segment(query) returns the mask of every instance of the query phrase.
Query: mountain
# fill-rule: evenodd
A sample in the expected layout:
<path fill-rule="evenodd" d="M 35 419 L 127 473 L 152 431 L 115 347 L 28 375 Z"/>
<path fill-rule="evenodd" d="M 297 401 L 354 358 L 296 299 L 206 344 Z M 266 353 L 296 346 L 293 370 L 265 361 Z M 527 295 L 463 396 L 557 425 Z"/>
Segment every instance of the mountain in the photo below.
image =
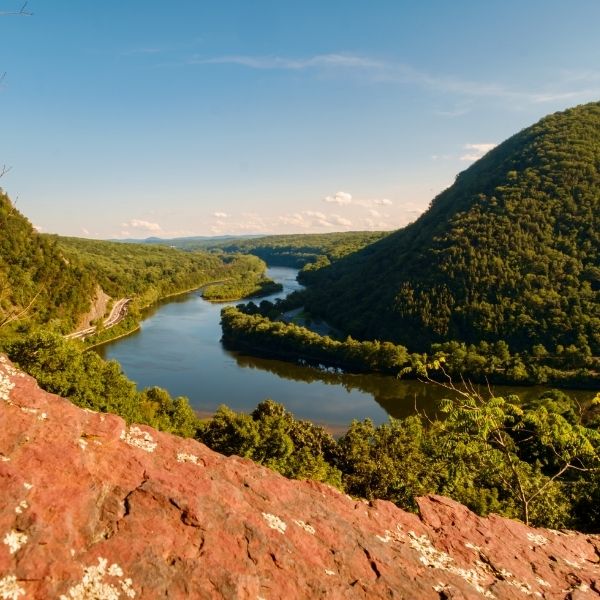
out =
<path fill-rule="evenodd" d="M 24 321 L 40 323 L 55 320 L 62 322 L 67 328 L 73 326 L 77 316 L 87 310 L 95 288 L 91 273 L 82 268 L 78 261 L 70 260 L 66 258 L 54 239 L 39 234 L 27 219 L 19 213 L 5 193 L 0 188 L 0 329 L 10 330 Z"/>
<path fill-rule="evenodd" d="M 457 177 L 455 183 L 436 197 L 423 215 L 415 223 L 327 267 L 303 275 L 311 289 L 307 303 L 308 310 L 354 336 L 392 340 L 416 350 L 426 350 L 434 341 L 455 340 L 470 342 L 505 340 L 515 351 L 535 348 L 535 353 L 561 353 L 562 347 L 575 346 L 586 354 L 600 354 L 600 103 L 591 103 L 548 116 L 505 141 Z"/>
<path fill-rule="evenodd" d="M 355 599 L 412 598 L 425 600 L 489 598 L 516 600 L 535 597 L 551 599 L 596 597 L 600 589 L 598 536 L 529 527 L 520 522 L 492 515 L 483 519 L 456 502 L 438 495 L 418 499 L 419 515 L 405 512 L 389 502 L 357 500 L 321 483 L 291 480 L 243 458 L 218 455 L 199 442 L 127 423 L 119 416 L 84 410 L 59 397 L 40 390 L 32 378 L 21 373 L 0 354 L 0 534 L 0 597 L 7 599 L 29 598 L 244 599 Z"/>

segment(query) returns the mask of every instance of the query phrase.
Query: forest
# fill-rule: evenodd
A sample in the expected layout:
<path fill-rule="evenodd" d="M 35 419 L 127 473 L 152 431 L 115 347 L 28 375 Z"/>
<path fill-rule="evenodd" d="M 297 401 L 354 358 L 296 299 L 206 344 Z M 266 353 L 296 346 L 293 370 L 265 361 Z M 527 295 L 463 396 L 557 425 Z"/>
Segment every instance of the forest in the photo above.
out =
<path fill-rule="evenodd" d="M 357 251 L 386 236 L 389 232 L 371 231 L 346 232 L 272 235 L 268 236 L 237 237 L 224 239 L 206 238 L 178 238 L 166 240 L 151 238 L 143 243 L 162 244 L 190 251 L 199 250 L 231 254 L 251 254 L 259 257 L 271 266 L 283 266 L 308 270 L 328 265 L 342 257 Z"/>
<path fill-rule="evenodd" d="M 0 266 L 0 344 L 39 325 L 65 334 L 75 329 L 82 314 L 88 310 L 98 287 L 114 299 L 125 297 L 132 298 L 127 318 L 113 329 L 99 332 L 98 336 L 88 339 L 88 343 L 97 343 L 137 327 L 142 309 L 164 297 L 211 284 L 205 291 L 206 298 L 215 301 L 234 300 L 272 293 L 280 288 L 265 276 L 266 264 L 253 255 L 219 254 L 199 251 L 187 252 L 168 247 L 63 237 L 38 233 L 27 219 L 17 211 L 7 195 L 2 192 L 0 196 Z"/>
<path fill-rule="evenodd" d="M 595 387 L 600 377 L 600 119 L 600 103 L 592 103 L 549 116 L 505 141 L 458 176 L 454 184 L 433 200 L 428 210 L 414 223 L 352 253 L 339 255 L 337 260 L 308 263 L 298 277 L 308 288 L 279 306 L 247 315 L 227 310 L 223 317 L 224 338 L 230 346 L 248 351 L 280 353 L 283 358 L 315 360 L 350 370 L 391 372 L 402 355 L 407 370 L 428 357 L 444 361 L 447 369 L 470 380 L 500 383 L 546 383 L 575 387 Z M 307 315 L 325 320 L 342 335 L 334 341 L 282 322 L 282 311 L 301 306 Z"/>
<path fill-rule="evenodd" d="M 506 341 L 511 352 L 532 351 L 534 346 L 554 357 L 574 345 L 583 355 L 600 355 L 600 132 L 600 103 L 595 102 L 548 116 L 505 141 L 456 177 L 456 182 L 433 200 L 428 210 L 414 223 L 328 266 L 302 273 L 303 280 L 310 288 L 305 307 L 355 338 L 387 340 L 406 345 L 413 351 L 429 351 L 431 344 L 453 340 L 466 343 Z"/>
<path fill-rule="evenodd" d="M 427 361 L 436 361 L 444 367 L 440 373 L 432 373 L 433 377 L 450 375 L 479 383 L 506 384 L 549 384 L 561 387 L 596 389 L 600 386 L 600 359 L 580 353 L 576 346 L 565 349 L 559 357 L 549 356 L 540 348 L 534 348 L 534 354 L 510 352 L 508 345 L 503 339 L 493 343 L 481 342 L 474 344 L 452 341 L 432 345 L 429 353 L 409 352 L 408 347 L 387 341 L 369 340 L 356 340 L 349 336 L 343 339 L 320 335 L 306 328 L 282 319 L 282 307 L 288 307 L 286 301 L 274 304 L 264 300 L 257 306 L 253 303 L 223 308 L 221 315 L 223 341 L 229 348 L 295 362 L 300 360 L 313 364 L 339 368 L 347 372 L 360 373 L 378 372 L 410 378 L 418 377 Z"/>

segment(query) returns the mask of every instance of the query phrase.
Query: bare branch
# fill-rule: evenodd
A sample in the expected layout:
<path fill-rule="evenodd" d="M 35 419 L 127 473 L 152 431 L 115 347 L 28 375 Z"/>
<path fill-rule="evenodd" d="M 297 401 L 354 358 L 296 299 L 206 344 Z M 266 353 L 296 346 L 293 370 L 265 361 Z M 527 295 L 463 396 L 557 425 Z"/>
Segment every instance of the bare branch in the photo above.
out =
<path fill-rule="evenodd" d="M 26 1 L 22 6 L 20 10 L 11 12 L 12 11 L 0 11 L 0 16 L 32 16 L 34 13 L 28 10 L 27 7 L 28 2 Z"/>
<path fill-rule="evenodd" d="M 41 292 L 41 289 L 33 298 L 27 307 L 26 307 L 16 314 L 10 315 L 3 320 L 0 324 L 0 328 L 5 326 L 12 322 L 19 320 L 25 316 L 29 311 L 32 307 Z"/>

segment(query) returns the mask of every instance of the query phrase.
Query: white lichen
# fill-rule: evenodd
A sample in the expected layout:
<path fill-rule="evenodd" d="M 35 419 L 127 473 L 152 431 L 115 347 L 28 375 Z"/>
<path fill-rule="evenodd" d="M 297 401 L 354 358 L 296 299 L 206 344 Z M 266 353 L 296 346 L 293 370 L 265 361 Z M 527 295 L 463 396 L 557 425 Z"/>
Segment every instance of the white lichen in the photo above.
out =
<path fill-rule="evenodd" d="M 315 528 L 312 526 L 301 520 L 294 520 L 295 524 L 303 529 L 307 532 L 313 535 L 315 534 Z"/>
<path fill-rule="evenodd" d="M 325 574 L 329 576 L 333 576 L 337 574 L 333 571 L 326 569 L 325 570 Z"/>
<path fill-rule="evenodd" d="M 37 418 L 39 421 L 43 421 L 48 420 L 48 418 L 47 413 L 43 412 L 37 416 Z"/>
<path fill-rule="evenodd" d="M 18 600 L 20 596 L 25 596 L 25 591 L 17 582 L 16 576 L 12 575 L 8 575 L 0 579 L 0 597 L 3 600 Z"/>
<path fill-rule="evenodd" d="M 485 582 L 489 577 L 488 573 L 478 565 L 478 568 L 466 569 L 458 566 L 454 564 L 454 559 L 446 553 L 435 548 L 426 535 L 417 536 L 413 531 L 408 532 L 411 547 L 417 551 L 420 555 L 419 559 L 421 563 L 428 567 L 434 568 L 459 576 L 472 586 L 478 592 L 487 598 L 495 598 L 494 594 L 484 586 Z"/>
<path fill-rule="evenodd" d="M 540 585 L 544 587 L 551 587 L 551 584 L 542 578 L 541 577 L 537 577 L 536 580 L 536 582 Z"/>
<path fill-rule="evenodd" d="M 482 548 L 470 542 L 465 542 L 465 544 L 464 544 L 466 548 L 471 549 L 478 553 L 482 552 Z"/>
<path fill-rule="evenodd" d="M 23 487 L 27 490 L 31 490 L 33 488 L 33 484 L 32 484 L 28 482 L 24 482 L 23 485 Z"/>
<path fill-rule="evenodd" d="M 388 543 L 391 541 L 402 543 L 406 542 L 405 541 L 405 535 L 400 524 L 397 524 L 396 531 L 385 530 L 383 536 L 378 535 L 374 536 L 381 542 L 384 543 Z"/>
<path fill-rule="evenodd" d="M 122 431 L 120 439 L 131 446 L 135 447 L 150 453 L 156 450 L 157 444 L 149 433 L 140 429 L 138 426 L 131 426 L 128 431 Z"/>
<path fill-rule="evenodd" d="M 177 454 L 177 462 L 183 463 L 187 462 L 191 463 L 195 465 L 199 465 L 199 459 L 196 455 L 189 453 L 181 452 Z"/>
<path fill-rule="evenodd" d="M 262 515 L 269 527 L 276 530 L 282 534 L 284 534 L 287 528 L 287 524 L 275 515 L 268 513 L 263 512 Z"/>
<path fill-rule="evenodd" d="M 13 388 L 14 390 L 15 384 L 9 378 L 2 374 L 0 374 L 0 400 L 10 403 L 10 395 Z M 6 369 L 6 365 L 4 368 Z"/>
<path fill-rule="evenodd" d="M 77 442 L 79 446 L 82 450 L 85 450 L 87 448 L 88 444 L 87 440 L 83 438 L 80 437 Z"/>
<path fill-rule="evenodd" d="M 0 462 L 10 462 L 10 457 L 4 455 L 0 455 Z"/>
<path fill-rule="evenodd" d="M 24 510 L 25 510 L 30 507 L 29 506 L 26 500 L 22 500 L 15 508 L 15 513 L 18 514 L 22 514 Z"/>
<path fill-rule="evenodd" d="M 8 546 L 10 554 L 15 554 L 22 547 L 26 544 L 28 540 L 28 536 L 26 534 L 19 532 L 15 530 L 12 530 L 6 534 L 3 540 L 3 543 Z"/>
<path fill-rule="evenodd" d="M 532 542 L 536 546 L 541 546 L 545 545 L 549 542 L 548 538 L 545 537 L 539 534 L 535 534 L 528 531 L 527 536 L 528 540 Z"/>
<path fill-rule="evenodd" d="M 134 582 L 129 578 L 122 579 L 123 575 L 123 570 L 118 564 L 114 563 L 108 566 L 108 560 L 98 556 L 98 565 L 93 565 L 85 568 L 81 582 L 70 588 L 66 594 L 60 596 L 60 600 L 119 600 L 121 593 L 127 598 L 134 598 L 136 594 L 132 586 Z M 106 578 L 112 578 L 114 581 L 105 581 Z"/>

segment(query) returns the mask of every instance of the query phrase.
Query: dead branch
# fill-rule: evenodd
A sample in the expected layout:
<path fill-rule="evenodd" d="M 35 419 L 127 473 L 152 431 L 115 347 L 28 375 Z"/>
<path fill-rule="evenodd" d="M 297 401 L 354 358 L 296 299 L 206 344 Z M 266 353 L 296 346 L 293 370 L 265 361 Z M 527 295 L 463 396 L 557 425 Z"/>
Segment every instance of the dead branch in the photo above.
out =
<path fill-rule="evenodd" d="M 20 10 L 18 11 L 0 11 L 0 16 L 32 16 L 34 13 L 28 10 L 27 7 L 28 2 L 26 1 L 22 6 Z"/>

